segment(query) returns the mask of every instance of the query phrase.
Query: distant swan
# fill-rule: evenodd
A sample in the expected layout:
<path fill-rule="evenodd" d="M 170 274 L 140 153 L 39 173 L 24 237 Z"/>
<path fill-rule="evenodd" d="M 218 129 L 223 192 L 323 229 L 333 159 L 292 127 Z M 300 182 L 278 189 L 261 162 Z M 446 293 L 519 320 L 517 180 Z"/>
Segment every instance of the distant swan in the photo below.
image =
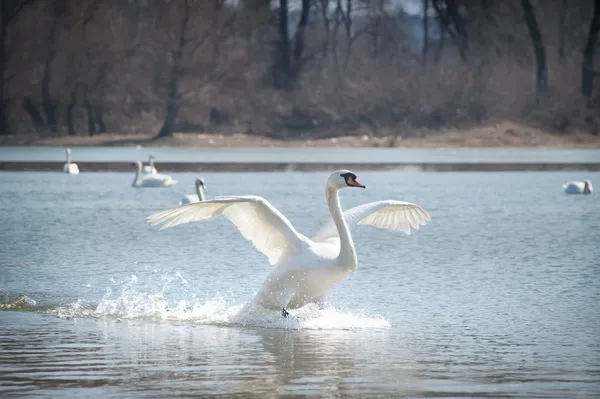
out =
<path fill-rule="evenodd" d="M 187 195 L 183 197 L 179 204 L 180 205 L 184 205 L 192 203 L 195 203 L 206 200 L 204 191 L 205 187 L 204 181 L 202 178 L 198 178 L 195 182 L 196 194 L 192 195 Z"/>
<path fill-rule="evenodd" d="M 154 225 L 162 225 L 160 230 L 180 224 L 207 219 L 223 214 L 235 225 L 243 236 L 254 244 L 255 248 L 267 256 L 271 264 L 276 266 L 267 277 L 253 302 L 267 309 L 279 310 L 284 317 L 289 316 L 288 309 L 299 308 L 309 303 L 316 303 L 322 305 L 331 288 L 349 276 L 357 268 L 357 256 L 350 230 L 359 225 L 369 225 L 380 228 L 403 231 L 409 235 L 411 228 L 417 229 L 431 219 L 428 213 L 418 205 L 402 201 L 386 200 L 369 203 L 352 208 L 342 213 L 339 197 L 339 190 L 348 187 L 366 188 L 357 179 L 355 174 L 347 170 L 339 170 L 329 176 L 326 186 L 326 198 L 332 220 L 318 232 L 315 238 L 311 239 L 297 232 L 289 220 L 265 199 L 258 196 L 242 196 L 218 197 L 214 199 L 157 212 L 148 217 L 148 222 Z"/>
<path fill-rule="evenodd" d="M 132 164 L 137 168 L 135 177 L 131 187 L 167 187 L 175 185 L 177 182 L 177 180 L 173 180 L 170 176 L 161 174 L 150 174 L 144 175 L 141 173 L 142 167 L 142 163 L 139 161 L 137 161 Z"/>
<path fill-rule="evenodd" d="M 590 180 L 586 180 L 582 181 L 574 181 L 566 183 L 562 186 L 566 194 L 591 194 L 593 190 L 592 184 Z"/>
<path fill-rule="evenodd" d="M 142 171 L 143 174 L 158 174 L 157 170 L 154 165 L 154 159 L 156 159 L 155 155 L 154 154 L 150 154 L 148 158 L 149 165 L 144 165 Z"/>
<path fill-rule="evenodd" d="M 71 152 L 70 147 L 66 149 L 67 162 L 63 167 L 63 172 L 67 174 L 71 174 L 74 175 L 79 174 L 79 170 L 77 164 L 71 162 Z"/>

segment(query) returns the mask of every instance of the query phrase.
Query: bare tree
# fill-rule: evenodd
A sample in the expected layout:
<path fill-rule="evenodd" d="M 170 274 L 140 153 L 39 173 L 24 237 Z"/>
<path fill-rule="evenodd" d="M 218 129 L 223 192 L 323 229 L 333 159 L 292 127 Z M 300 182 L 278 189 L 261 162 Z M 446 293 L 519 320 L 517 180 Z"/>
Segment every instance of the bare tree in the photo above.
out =
<path fill-rule="evenodd" d="M 10 134 L 11 130 L 9 125 L 8 112 L 9 104 L 8 100 L 5 96 L 6 72 L 6 66 L 9 60 L 9 56 L 7 52 L 7 46 L 8 30 L 10 26 L 16 19 L 23 9 L 35 0 L 22 0 L 18 1 L 0 0 L 0 87 L 0 134 Z"/>
<path fill-rule="evenodd" d="M 189 0 L 183 0 L 180 25 L 177 35 L 177 43 L 175 48 L 171 53 L 171 68 L 168 80 L 168 92 L 166 114 L 163 124 L 159 132 L 157 137 L 167 137 L 173 135 L 175 122 L 180 109 L 180 103 L 181 95 L 179 86 L 183 73 L 182 61 L 184 48 L 187 43 L 186 32 L 188 26 L 190 15 L 190 5 Z"/>
<path fill-rule="evenodd" d="M 547 90 L 547 64 L 545 52 L 545 49 L 533 7 L 531 4 L 530 0 L 521 0 L 521 3 L 532 44 L 535 56 L 536 64 L 536 93 L 538 97 Z"/>
<path fill-rule="evenodd" d="M 422 48 L 421 52 L 423 65 L 426 65 L 428 48 L 429 42 L 429 20 L 428 16 L 429 6 L 429 0 L 422 0 L 423 24 L 423 41 Z"/>
<path fill-rule="evenodd" d="M 289 11 L 288 0 L 279 0 L 278 19 L 278 39 L 276 49 L 274 69 L 274 77 L 275 87 L 281 89 L 291 89 L 293 83 L 298 76 L 302 68 L 305 61 L 303 57 L 305 46 L 305 31 L 308 24 L 309 14 L 311 4 L 311 0 L 301 0 L 301 13 L 294 37 L 293 45 L 290 39 L 289 26 Z"/>
<path fill-rule="evenodd" d="M 558 30 L 558 57 L 560 62 L 564 64 L 565 58 L 565 23 L 567 10 L 567 0 L 561 0 L 561 5 L 559 13 Z"/>
<path fill-rule="evenodd" d="M 586 45 L 583 51 L 582 72 L 581 92 L 586 98 L 589 107 L 591 105 L 591 101 L 593 90 L 594 76 L 598 74 L 594 69 L 594 64 L 595 48 L 600 28 L 600 0 L 595 0 L 593 17 L 590 23 L 588 36 Z"/>

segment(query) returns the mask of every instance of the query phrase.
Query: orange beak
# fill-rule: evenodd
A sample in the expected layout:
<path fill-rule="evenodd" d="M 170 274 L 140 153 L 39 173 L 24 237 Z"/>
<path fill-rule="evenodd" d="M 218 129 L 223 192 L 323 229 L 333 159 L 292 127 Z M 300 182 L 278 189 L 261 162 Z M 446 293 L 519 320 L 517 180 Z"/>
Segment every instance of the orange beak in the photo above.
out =
<path fill-rule="evenodd" d="M 351 177 L 350 176 L 347 182 L 348 185 L 351 186 L 363 188 L 367 188 L 357 180 L 355 180 Z"/>

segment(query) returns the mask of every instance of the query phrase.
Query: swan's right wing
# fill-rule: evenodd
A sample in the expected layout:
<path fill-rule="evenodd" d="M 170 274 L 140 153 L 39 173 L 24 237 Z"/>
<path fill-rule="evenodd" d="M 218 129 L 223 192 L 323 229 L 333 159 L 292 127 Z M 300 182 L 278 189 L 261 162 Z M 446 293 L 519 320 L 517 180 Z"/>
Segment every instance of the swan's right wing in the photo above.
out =
<path fill-rule="evenodd" d="M 390 200 L 383 200 L 364 204 L 350 209 L 344 212 L 344 218 L 348 226 L 351 231 L 359 225 L 369 225 L 380 228 L 401 231 L 410 234 L 412 228 L 417 229 L 431 219 L 430 215 L 418 205 L 409 202 Z M 333 237 L 338 237 L 338 231 L 333 221 L 329 221 L 315 236 L 314 241 L 324 241 Z"/>
<path fill-rule="evenodd" d="M 243 236 L 252 242 L 256 249 L 268 257 L 271 264 L 275 265 L 285 257 L 299 253 L 307 239 L 296 231 L 288 219 L 284 216 L 264 198 L 256 196 L 240 196 L 236 197 L 218 197 L 214 199 L 186 205 L 158 212 L 148 217 L 148 222 L 154 225 L 162 225 L 161 230 L 175 225 L 212 218 L 223 214 L 235 225 Z"/>

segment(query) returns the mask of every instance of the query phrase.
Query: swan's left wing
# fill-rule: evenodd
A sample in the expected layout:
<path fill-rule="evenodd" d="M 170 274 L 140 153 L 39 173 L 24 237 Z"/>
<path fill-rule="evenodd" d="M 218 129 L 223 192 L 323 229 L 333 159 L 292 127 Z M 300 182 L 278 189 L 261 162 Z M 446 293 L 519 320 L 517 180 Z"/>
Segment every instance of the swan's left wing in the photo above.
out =
<path fill-rule="evenodd" d="M 290 221 L 265 199 L 258 196 L 238 196 L 234 197 L 218 197 L 212 200 L 189 204 L 155 213 L 148 217 L 148 222 L 154 225 L 162 225 L 161 230 L 175 225 L 212 218 L 222 214 L 233 223 L 244 237 L 252 242 L 257 249 L 268 257 L 270 263 L 274 265 L 287 256 L 299 253 L 304 246 L 306 238 L 295 230 Z"/>
<path fill-rule="evenodd" d="M 361 205 L 350 209 L 344 212 L 344 218 L 351 231 L 359 225 L 369 225 L 380 228 L 401 231 L 410 234 L 412 228 L 417 229 L 431 219 L 430 215 L 418 205 L 409 202 L 390 200 L 382 200 Z M 338 237 L 337 229 L 333 221 L 329 221 L 315 236 L 314 241 L 323 241 L 333 237 Z"/>

